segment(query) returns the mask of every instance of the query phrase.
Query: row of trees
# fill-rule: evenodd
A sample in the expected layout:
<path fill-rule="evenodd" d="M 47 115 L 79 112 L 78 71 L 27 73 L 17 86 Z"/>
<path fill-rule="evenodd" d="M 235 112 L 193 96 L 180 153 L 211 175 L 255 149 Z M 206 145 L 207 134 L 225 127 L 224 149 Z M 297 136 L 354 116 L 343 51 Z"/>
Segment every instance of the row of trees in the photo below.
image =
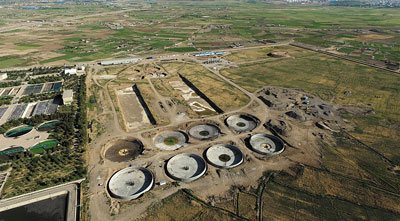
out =
<path fill-rule="evenodd" d="M 60 66 L 58 67 L 35 67 L 28 70 L 32 72 L 32 75 L 38 75 L 54 73 L 61 73 L 63 69 L 64 68 Z"/>
<path fill-rule="evenodd" d="M 58 98 L 62 99 L 61 96 L 61 92 L 48 92 L 50 93 L 32 94 L 24 96 L 19 99 L 19 103 L 28 103 L 38 101 L 53 99 L 57 97 L 58 95 Z"/>
<path fill-rule="evenodd" d="M 7 74 L 7 80 L 17 80 L 19 78 L 24 78 L 26 74 L 26 71 L 8 71 Z"/>
<path fill-rule="evenodd" d="M 9 105 L 11 102 L 13 98 L 12 96 L 4 96 L 0 97 L 0 106 L 7 105 Z"/>
<path fill-rule="evenodd" d="M 46 121 L 54 120 L 59 119 L 63 121 L 69 119 L 64 119 L 73 116 L 73 114 L 71 113 L 62 113 L 58 112 L 50 115 L 37 115 L 30 118 L 22 118 L 11 120 L 7 122 L 0 126 L 0 134 L 4 134 L 6 132 L 11 128 L 24 124 L 32 126 L 36 126 Z"/>
<path fill-rule="evenodd" d="M 79 131 L 78 132 L 78 137 L 79 145 L 82 146 L 86 144 L 87 142 L 87 105 L 86 90 L 86 86 L 85 82 L 86 76 L 82 75 L 79 80 L 78 97 L 78 108 L 76 122 L 76 127 Z"/>
<path fill-rule="evenodd" d="M 28 81 L 29 84 L 36 84 L 49 82 L 53 82 L 62 80 L 62 76 L 42 76 L 44 77 L 33 78 Z"/>
<path fill-rule="evenodd" d="M 84 75 L 78 78 L 77 76 L 67 78 L 68 83 L 74 91 L 77 96 L 77 105 L 64 106 L 60 106 L 57 113 L 50 115 L 40 115 L 27 119 L 19 119 L 10 121 L 0 127 L 0 133 L 4 133 L 12 127 L 24 124 L 36 126 L 45 121 L 52 120 L 58 120 L 62 123 L 57 125 L 55 129 L 50 132 L 50 138 L 56 139 L 60 142 L 58 146 L 47 150 L 41 155 L 35 155 L 28 151 L 19 153 L 12 157 L 12 164 L 13 170 L 6 189 L 3 191 L 5 196 L 9 197 L 38 189 L 60 184 L 81 178 L 87 173 L 83 158 L 83 154 L 87 140 L 86 129 L 87 131 L 86 112 L 86 88 Z M 79 146 L 74 149 L 73 144 L 76 127 L 79 131 L 77 137 L 79 141 Z"/>
<path fill-rule="evenodd" d="M 10 87 L 14 86 L 18 86 L 22 84 L 20 81 L 10 81 L 8 82 L 1 82 L 0 84 L 0 88 Z"/>

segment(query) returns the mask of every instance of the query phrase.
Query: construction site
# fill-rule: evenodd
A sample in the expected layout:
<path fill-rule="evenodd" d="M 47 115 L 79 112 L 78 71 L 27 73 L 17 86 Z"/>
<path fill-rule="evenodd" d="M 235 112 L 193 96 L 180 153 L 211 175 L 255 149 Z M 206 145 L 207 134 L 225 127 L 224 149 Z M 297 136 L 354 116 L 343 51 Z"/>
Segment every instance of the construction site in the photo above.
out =
<path fill-rule="evenodd" d="M 96 103 L 91 114 L 98 126 L 92 126 L 93 139 L 91 157 L 94 161 L 91 187 L 98 193 L 92 196 L 90 202 L 91 214 L 97 217 L 94 211 L 123 218 L 132 215 L 125 205 L 135 204 L 136 217 L 157 199 L 162 199 L 182 188 L 187 188 L 195 192 L 198 197 L 210 203 L 216 203 L 215 199 L 225 196 L 232 186 L 242 186 L 247 189 L 256 188 L 256 178 L 262 177 L 266 170 L 278 171 L 287 170 L 298 163 L 305 163 L 317 165 L 321 158 L 318 148 L 319 141 L 332 142 L 332 133 L 343 127 L 352 127 L 342 120 L 338 112 L 346 109 L 323 100 L 317 96 L 294 89 L 266 86 L 254 92 L 250 92 L 219 73 L 219 69 L 230 68 L 236 64 L 230 62 L 218 63 L 203 62 L 205 56 L 212 56 L 223 61 L 225 56 L 232 54 L 228 51 L 222 54 L 176 55 L 173 62 L 162 59 L 142 60 L 134 64 L 91 68 L 88 73 L 90 89 L 96 99 Z M 289 59 L 288 52 L 285 56 L 271 57 L 267 59 Z M 109 131 L 104 136 L 101 131 Z M 201 77 L 193 73 L 201 73 Z"/>
<path fill-rule="evenodd" d="M 108 1 L 0 1 L 0 204 L 0 220 L 35 220 L 33 212 L 47 211 L 38 220 L 120 220 L 158 221 L 165 220 L 397 220 L 400 215 L 400 89 L 400 15 L 397 4 L 379 1 L 235 1 L 157 1 L 153 0 L 137 1 L 118 0 Z"/>

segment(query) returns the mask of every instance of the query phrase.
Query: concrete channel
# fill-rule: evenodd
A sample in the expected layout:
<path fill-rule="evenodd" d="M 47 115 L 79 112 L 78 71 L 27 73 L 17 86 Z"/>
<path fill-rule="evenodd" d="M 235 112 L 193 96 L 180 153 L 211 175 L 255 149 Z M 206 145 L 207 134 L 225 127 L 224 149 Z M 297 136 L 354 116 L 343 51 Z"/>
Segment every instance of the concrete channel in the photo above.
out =
<path fill-rule="evenodd" d="M 139 89 L 135 83 L 132 87 L 133 89 L 133 90 L 138 98 L 138 99 L 144 110 L 149 120 L 152 125 L 156 125 L 157 123 L 150 110 L 148 106 L 144 100 Z"/>
<path fill-rule="evenodd" d="M 67 195 L 66 212 L 66 221 L 76 221 L 80 220 L 80 209 L 81 183 L 85 179 L 81 179 L 75 181 L 44 189 L 21 195 L 1 200 L 0 201 L 0 213 L 5 211 L 35 203 L 40 201 L 57 197 L 64 195 Z M 29 220 L 28 216 L 26 220 Z"/>

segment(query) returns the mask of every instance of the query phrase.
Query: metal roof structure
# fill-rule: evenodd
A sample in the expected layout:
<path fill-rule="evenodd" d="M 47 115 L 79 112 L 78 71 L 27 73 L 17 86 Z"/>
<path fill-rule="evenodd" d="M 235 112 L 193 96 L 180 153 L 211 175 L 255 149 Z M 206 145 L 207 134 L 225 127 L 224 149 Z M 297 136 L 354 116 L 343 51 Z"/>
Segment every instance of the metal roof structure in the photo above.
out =
<path fill-rule="evenodd" d="M 135 63 L 141 60 L 142 59 L 136 58 L 132 58 L 128 59 L 119 59 L 115 60 L 101 61 L 100 64 L 103 65 L 111 65 L 120 64 Z"/>

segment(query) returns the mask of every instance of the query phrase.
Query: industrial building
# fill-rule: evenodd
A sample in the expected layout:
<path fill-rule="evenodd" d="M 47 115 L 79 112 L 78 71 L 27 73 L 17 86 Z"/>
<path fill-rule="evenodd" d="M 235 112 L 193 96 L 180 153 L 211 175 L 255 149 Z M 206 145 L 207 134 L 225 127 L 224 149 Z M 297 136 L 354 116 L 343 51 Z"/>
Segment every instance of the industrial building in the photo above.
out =
<path fill-rule="evenodd" d="M 195 53 L 192 55 L 197 57 L 200 56 L 218 55 L 224 54 L 227 52 L 223 51 L 218 51 L 214 52 L 207 51 L 205 52 Z"/>
<path fill-rule="evenodd" d="M 141 60 L 138 58 L 132 58 L 130 59 L 121 59 L 117 60 L 101 61 L 100 64 L 103 65 L 113 65 L 122 64 L 135 63 Z"/>
<path fill-rule="evenodd" d="M 77 69 L 75 68 L 71 68 L 73 69 L 65 69 L 64 72 L 65 74 L 72 75 L 76 75 L 77 73 Z"/>
<path fill-rule="evenodd" d="M 64 90 L 63 93 L 62 97 L 63 101 L 63 104 L 66 105 L 70 105 L 72 103 L 73 99 L 73 90 Z"/>

